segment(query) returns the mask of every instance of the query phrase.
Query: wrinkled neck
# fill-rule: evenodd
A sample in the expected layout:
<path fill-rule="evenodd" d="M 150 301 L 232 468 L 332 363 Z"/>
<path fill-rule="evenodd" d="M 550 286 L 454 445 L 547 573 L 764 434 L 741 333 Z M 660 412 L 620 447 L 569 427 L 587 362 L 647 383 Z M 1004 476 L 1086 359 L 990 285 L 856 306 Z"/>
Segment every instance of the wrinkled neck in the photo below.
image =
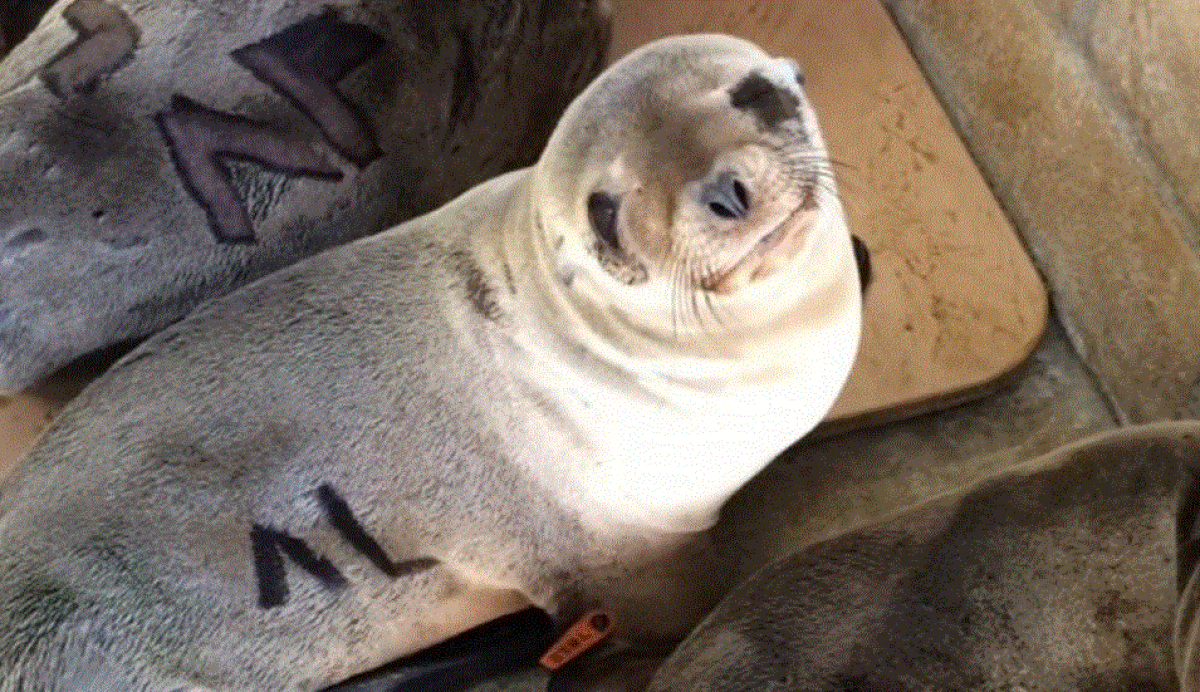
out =
<path fill-rule="evenodd" d="M 563 253 L 557 243 L 580 242 L 533 207 L 529 176 L 521 180 L 508 205 L 498 248 L 513 277 L 513 371 L 571 427 L 565 454 L 543 449 L 529 465 L 551 487 L 568 487 L 569 501 L 592 525 L 630 526 L 669 532 L 692 532 L 709 527 L 728 497 L 825 416 L 845 381 L 857 349 L 860 303 L 858 280 L 848 235 L 843 224 L 823 228 L 803 273 L 807 282 L 776 297 L 790 302 L 753 326 L 729 320 L 724 326 L 729 338 L 700 334 L 674 340 L 668 323 L 637 324 L 620 299 L 635 292 L 610 291 L 601 269 Z M 541 435 L 534 421 L 531 436 Z"/>

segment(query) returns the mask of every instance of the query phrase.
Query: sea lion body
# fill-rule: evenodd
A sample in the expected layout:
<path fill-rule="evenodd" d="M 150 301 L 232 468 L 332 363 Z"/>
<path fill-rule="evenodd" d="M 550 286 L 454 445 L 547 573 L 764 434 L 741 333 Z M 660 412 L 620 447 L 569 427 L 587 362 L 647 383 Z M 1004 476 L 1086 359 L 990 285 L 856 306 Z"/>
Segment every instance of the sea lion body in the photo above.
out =
<path fill-rule="evenodd" d="M 1200 469 L 1200 423 L 1162 423 L 1116 431 L 1068 446 L 1000 477 L 876 524 L 829 539 L 772 564 L 736 587 L 657 671 L 649 690 L 701 692 L 871 690 L 1087 690 L 1136 691 L 1177 689 L 1176 662 L 1196 658 L 1187 636 L 1196 609 L 1194 596 L 1177 604 L 1177 586 L 1193 581 L 1196 567 L 1195 495 Z"/>
<path fill-rule="evenodd" d="M 0 392 L 20 391 L 85 353 L 146 337 L 184 316 L 202 302 L 322 250 L 381 231 L 441 206 L 479 182 L 535 161 L 561 112 L 599 71 L 610 29 L 607 4 L 581 0 L 504 0 L 488 3 L 404 2 L 293 2 L 289 0 L 61 0 L 48 10 L 38 27 L 0 63 Z"/>
<path fill-rule="evenodd" d="M 537 166 L 493 179 L 436 211 L 389 231 L 319 254 L 209 303 L 134 350 L 67 407 L 0 494 L 0 691 L 317 690 L 532 603 L 565 622 L 594 606 L 610 611 L 625 637 L 680 637 L 715 599 L 716 579 L 705 561 L 703 533 L 728 495 L 825 415 L 847 374 L 858 342 L 860 291 L 853 250 L 832 186 L 823 177 L 824 145 L 790 66 L 735 38 L 704 36 L 660 41 L 617 63 L 569 108 Z M 682 279 L 671 255 L 692 248 L 704 265 Z M 638 132 L 663 134 L 674 149 L 629 153 L 649 140 Z M 655 195 L 672 202 L 659 213 L 638 204 Z M 649 237 L 675 244 L 656 256 Z M 709 314 L 679 307 L 705 301 Z"/>

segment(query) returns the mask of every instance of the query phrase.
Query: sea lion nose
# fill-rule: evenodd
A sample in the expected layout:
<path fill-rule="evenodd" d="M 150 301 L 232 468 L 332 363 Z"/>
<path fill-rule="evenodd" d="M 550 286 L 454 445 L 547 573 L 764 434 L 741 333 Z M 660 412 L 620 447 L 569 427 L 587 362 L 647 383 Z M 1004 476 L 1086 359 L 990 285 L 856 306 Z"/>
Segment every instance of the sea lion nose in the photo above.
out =
<path fill-rule="evenodd" d="M 744 219 L 748 213 L 750 202 L 748 192 L 745 186 L 733 172 L 726 171 L 718 175 L 716 179 L 704 185 L 701 191 L 701 202 L 713 213 L 722 218 L 729 219 Z"/>

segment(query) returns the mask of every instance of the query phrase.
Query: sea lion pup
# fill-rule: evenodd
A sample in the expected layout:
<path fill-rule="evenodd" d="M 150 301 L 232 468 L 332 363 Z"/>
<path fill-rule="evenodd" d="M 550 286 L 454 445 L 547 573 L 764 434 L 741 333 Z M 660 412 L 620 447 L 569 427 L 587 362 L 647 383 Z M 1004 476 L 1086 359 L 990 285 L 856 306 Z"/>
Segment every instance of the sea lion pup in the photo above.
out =
<path fill-rule="evenodd" d="M 322 253 L 207 304 L 127 355 L 64 410 L 0 493 L 0 688 L 3 692 L 315 690 L 532 604 L 565 624 L 595 606 L 610 612 L 622 637 L 681 637 L 715 600 L 700 538 L 730 494 L 825 415 L 851 368 L 860 328 L 860 287 L 852 245 L 830 177 L 824 144 L 792 63 L 729 36 L 690 36 L 655 42 L 614 64 L 569 107 L 535 167 L 490 180 L 442 208 L 396 229 Z"/>
<path fill-rule="evenodd" d="M 735 588 L 657 671 L 649 690 L 703 692 L 758 690 L 820 691 L 1015 690 L 1145 691 L 1177 689 L 1172 660 L 1172 631 L 1186 661 L 1196 642 L 1186 643 L 1195 602 L 1185 599 L 1176 618 L 1176 571 L 1182 584 L 1195 579 L 1195 483 L 1200 470 L 1200 423 L 1186 421 L 1123 429 L 1067 446 L 1001 477 L 877 524 L 832 538 L 769 566 Z"/>

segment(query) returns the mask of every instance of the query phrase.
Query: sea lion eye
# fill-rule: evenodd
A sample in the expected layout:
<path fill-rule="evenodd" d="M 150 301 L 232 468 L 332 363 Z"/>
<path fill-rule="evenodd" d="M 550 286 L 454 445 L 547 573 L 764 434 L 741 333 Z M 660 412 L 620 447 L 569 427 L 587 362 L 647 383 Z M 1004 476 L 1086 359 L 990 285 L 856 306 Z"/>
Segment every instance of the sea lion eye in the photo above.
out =
<path fill-rule="evenodd" d="M 614 249 L 619 249 L 620 245 L 616 229 L 618 202 L 613 196 L 600 192 L 593 192 L 588 198 L 587 202 L 589 219 L 595 232 L 602 241 Z"/>

